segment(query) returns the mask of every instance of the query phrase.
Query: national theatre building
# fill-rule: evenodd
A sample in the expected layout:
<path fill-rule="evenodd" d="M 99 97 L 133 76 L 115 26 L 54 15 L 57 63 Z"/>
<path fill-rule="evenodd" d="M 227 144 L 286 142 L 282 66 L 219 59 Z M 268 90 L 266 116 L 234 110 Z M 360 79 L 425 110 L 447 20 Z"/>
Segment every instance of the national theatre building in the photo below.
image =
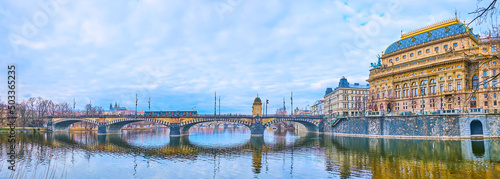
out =
<path fill-rule="evenodd" d="M 372 111 L 382 111 L 386 113 L 418 112 L 431 113 L 440 110 L 454 109 L 464 111 L 471 109 L 492 113 L 500 109 L 500 93 L 497 76 L 500 71 L 500 62 L 498 58 L 498 47 L 499 39 L 495 37 L 481 38 L 473 33 L 473 29 L 466 26 L 456 18 L 425 27 L 406 33 L 401 33 L 401 39 L 388 46 L 377 63 L 372 64 L 368 81 L 370 88 L 367 107 Z"/>

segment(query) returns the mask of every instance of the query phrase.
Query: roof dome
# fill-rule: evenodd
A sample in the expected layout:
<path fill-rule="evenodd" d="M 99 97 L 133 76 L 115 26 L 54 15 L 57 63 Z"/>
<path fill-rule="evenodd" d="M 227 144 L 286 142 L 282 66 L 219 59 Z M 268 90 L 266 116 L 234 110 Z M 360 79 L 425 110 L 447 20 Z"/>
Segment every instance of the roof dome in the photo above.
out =
<path fill-rule="evenodd" d="M 254 103 L 261 103 L 261 99 L 257 96 L 254 101 Z"/>
<path fill-rule="evenodd" d="M 392 44 L 385 50 L 384 54 L 388 54 L 393 52 L 420 44 L 430 41 L 454 35 L 468 32 L 477 39 L 477 36 L 473 34 L 465 24 L 461 23 L 456 19 L 452 19 L 416 30 L 411 32 L 405 33 L 401 35 L 401 40 L 397 41 Z"/>

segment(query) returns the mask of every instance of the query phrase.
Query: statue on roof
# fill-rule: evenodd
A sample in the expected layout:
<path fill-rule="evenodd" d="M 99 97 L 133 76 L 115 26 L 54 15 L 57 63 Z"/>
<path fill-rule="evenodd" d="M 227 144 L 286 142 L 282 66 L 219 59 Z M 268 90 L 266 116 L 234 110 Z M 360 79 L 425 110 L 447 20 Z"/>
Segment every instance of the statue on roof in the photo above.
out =
<path fill-rule="evenodd" d="M 371 63 L 371 67 L 373 67 L 373 68 L 381 66 L 381 57 L 379 54 L 377 55 L 378 61 L 377 63 Z"/>

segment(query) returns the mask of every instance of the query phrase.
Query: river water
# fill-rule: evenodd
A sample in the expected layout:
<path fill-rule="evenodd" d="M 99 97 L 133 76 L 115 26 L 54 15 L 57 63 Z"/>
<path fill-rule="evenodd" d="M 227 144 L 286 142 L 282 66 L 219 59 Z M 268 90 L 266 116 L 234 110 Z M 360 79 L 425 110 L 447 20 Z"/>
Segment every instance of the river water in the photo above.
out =
<path fill-rule="evenodd" d="M 7 151 L 9 146 L 6 134 L 0 134 L 1 148 L 0 178 L 179 178 L 350 178 L 494 178 L 500 178 L 500 140 L 424 140 L 357 138 L 314 134 L 296 131 L 280 131 L 268 129 L 262 137 L 252 137 L 246 127 L 210 128 L 203 127 L 190 129 L 190 135 L 178 138 L 170 138 L 168 129 L 161 129 L 140 131 L 124 130 L 122 134 L 102 136 L 91 132 L 54 133 L 50 134 L 17 134 L 17 150 L 19 154 L 15 172 L 8 170 Z"/>

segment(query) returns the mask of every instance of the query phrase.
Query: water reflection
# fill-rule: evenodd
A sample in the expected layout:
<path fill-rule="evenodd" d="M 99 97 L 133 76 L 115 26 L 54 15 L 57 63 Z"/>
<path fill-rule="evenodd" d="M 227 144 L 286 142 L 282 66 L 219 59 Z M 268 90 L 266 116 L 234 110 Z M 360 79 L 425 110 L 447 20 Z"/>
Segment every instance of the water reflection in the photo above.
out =
<path fill-rule="evenodd" d="M 479 140 L 481 141 L 471 141 L 472 152 L 475 156 L 479 158 L 484 156 L 485 152 L 485 148 L 484 144 L 485 145 L 483 140 Z"/>
<path fill-rule="evenodd" d="M 393 178 L 426 178 L 430 177 L 461 178 L 500 178 L 500 140 L 410 140 L 343 137 L 291 131 L 267 130 L 263 137 L 251 137 L 247 128 L 221 126 L 217 128 L 200 127 L 191 129 L 189 136 L 170 138 L 168 129 L 145 131 L 125 131 L 120 135 L 100 135 L 90 132 L 38 134 L 24 134 L 18 136 L 19 164 L 22 169 L 16 175 L 37 178 L 51 172 L 58 176 L 72 178 L 86 178 L 94 176 L 105 177 L 136 177 L 143 178 L 158 177 L 163 178 L 166 173 L 173 178 L 199 178 L 200 176 L 218 178 L 290 178 L 294 177 L 303 178 L 325 177 L 344 178 L 356 177 Z M 1 143 L 0 147 L 2 161 L 6 159 L 7 135 L 0 135 Z M 5 172 L 8 165 L 0 165 L 0 178 L 6 178 L 11 172 Z"/>

